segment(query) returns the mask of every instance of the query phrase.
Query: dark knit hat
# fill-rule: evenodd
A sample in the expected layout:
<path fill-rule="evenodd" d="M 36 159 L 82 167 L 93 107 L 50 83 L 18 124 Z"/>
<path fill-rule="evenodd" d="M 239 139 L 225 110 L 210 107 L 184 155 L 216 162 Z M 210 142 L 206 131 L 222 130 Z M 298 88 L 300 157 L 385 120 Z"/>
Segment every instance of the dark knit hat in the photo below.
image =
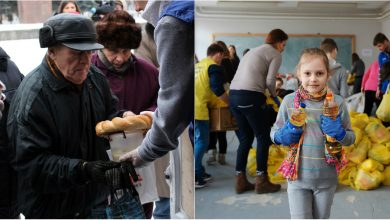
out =
<path fill-rule="evenodd" d="M 104 48 L 102 45 L 97 43 L 97 36 L 93 21 L 88 18 L 84 16 L 75 14 L 67 13 L 63 13 L 51 17 L 45 22 L 43 27 L 39 31 L 39 40 L 41 48 L 50 47 L 61 44 L 69 48 L 78 50 L 83 51 L 100 49 Z"/>

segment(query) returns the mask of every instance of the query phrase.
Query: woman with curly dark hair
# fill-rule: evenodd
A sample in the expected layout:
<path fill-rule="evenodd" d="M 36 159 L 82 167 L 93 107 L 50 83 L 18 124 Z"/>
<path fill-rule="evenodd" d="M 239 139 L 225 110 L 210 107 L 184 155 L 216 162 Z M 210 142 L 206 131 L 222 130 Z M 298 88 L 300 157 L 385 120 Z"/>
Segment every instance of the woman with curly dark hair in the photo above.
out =
<path fill-rule="evenodd" d="M 132 54 L 131 50 L 139 47 L 141 40 L 141 28 L 136 24 L 134 19 L 130 14 L 125 11 L 116 10 L 107 14 L 100 20 L 96 24 L 96 29 L 99 43 L 105 46 L 92 56 L 92 63 L 105 74 L 109 82 L 112 91 L 118 98 L 117 108 L 129 110 L 125 115 L 139 114 L 143 111 L 154 111 L 157 106 L 157 99 L 159 87 L 158 78 L 158 70 L 150 63 Z M 142 192 L 140 192 L 140 197 L 145 213 L 146 218 L 150 219 L 152 215 L 153 205 L 153 201 L 158 200 L 157 190 L 154 184 L 153 189 L 144 189 L 144 193 L 147 190 L 155 190 L 156 198 L 144 198 Z M 151 181 L 144 177 L 143 177 L 143 181 Z M 141 169 L 147 169 L 150 167 L 140 168 Z M 154 168 L 152 170 L 154 176 Z"/>

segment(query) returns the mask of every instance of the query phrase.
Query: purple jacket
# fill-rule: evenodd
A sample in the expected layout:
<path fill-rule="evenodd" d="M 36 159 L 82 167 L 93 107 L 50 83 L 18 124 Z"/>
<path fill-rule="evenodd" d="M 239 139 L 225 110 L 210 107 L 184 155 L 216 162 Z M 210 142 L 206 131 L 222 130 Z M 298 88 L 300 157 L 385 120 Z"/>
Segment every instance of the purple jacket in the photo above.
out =
<path fill-rule="evenodd" d="M 159 87 L 158 78 L 158 70 L 146 61 L 133 55 L 133 62 L 126 71 L 121 74 L 110 72 L 99 58 L 96 52 L 92 57 L 92 63 L 105 74 L 109 82 L 110 87 L 113 93 L 116 95 L 119 100 L 116 108 L 119 110 L 123 109 L 132 111 L 133 113 L 138 114 L 142 111 L 148 110 L 149 111 L 154 111 L 157 107 L 157 99 Z"/>

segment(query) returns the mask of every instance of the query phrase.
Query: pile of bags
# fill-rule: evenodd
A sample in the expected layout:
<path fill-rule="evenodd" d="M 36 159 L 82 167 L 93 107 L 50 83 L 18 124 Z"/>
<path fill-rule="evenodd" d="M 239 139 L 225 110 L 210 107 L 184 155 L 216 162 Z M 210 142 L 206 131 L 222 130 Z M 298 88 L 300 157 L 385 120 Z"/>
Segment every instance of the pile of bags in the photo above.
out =
<path fill-rule="evenodd" d="M 348 185 L 357 190 L 367 190 L 374 189 L 380 186 L 381 183 L 385 185 L 390 185 L 390 127 L 386 128 L 383 126 L 380 120 L 374 117 L 368 117 L 365 113 L 350 112 L 351 124 L 356 136 L 356 139 L 354 144 L 348 147 L 343 147 L 345 156 L 349 163 L 340 171 L 339 178 L 339 184 Z"/>
<path fill-rule="evenodd" d="M 390 127 L 384 127 L 380 120 L 374 117 L 369 117 L 365 114 L 351 111 L 350 114 L 352 128 L 356 137 L 355 143 L 350 146 L 343 146 L 343 158 L 348 161 L 345 167 L 339 172 L 339 183 L 343 185 L 348 185 L 356 190 L 368 190 L 377 188 L 381 184 L 386 185 L 390 185 Z M 274 144 L 270 146 L 268 162 L 268 175 L 272 183 L 281 183 L 286 181 L 282 175 L 276 171 L 286 156 L 289 147 L 285 147 Z M 256 150 L 253 146 L 249 153 L 247 167 L 248 174 L 252 176 L 256 176 Z"/>
<path fill-rule="evenodd" d="M 288 147 L 285 147 L 277 145 L 272 144 L 269 149 L 268 166 L 268 170 L 267 168 L 269 178 L 272 183 L 281 183 L 286 181 L 282 174 L 278 173 L 277 170 L 286 156 L 287 155 Z M 247 167 L 247 171 L 249 175 L 255 177 L 256 175 L 256 148 L 252 147 L 249 153 L 248 158 Z"/>

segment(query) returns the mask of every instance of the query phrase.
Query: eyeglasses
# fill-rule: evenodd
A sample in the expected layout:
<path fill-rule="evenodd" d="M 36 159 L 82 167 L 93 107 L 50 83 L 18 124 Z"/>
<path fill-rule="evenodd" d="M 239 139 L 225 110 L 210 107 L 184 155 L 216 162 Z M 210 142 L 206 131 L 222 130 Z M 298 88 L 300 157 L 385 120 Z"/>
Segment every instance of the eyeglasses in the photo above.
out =
<path fill-rule="evenodd" d="M 4 101 L 6 99 L 6 95 L 1 91 L 5 91 L 6 89 L 6 87 L 3 82 L 0 81 L 0 91 L 1 97 L 0 95 L 0 100 Z"/>

